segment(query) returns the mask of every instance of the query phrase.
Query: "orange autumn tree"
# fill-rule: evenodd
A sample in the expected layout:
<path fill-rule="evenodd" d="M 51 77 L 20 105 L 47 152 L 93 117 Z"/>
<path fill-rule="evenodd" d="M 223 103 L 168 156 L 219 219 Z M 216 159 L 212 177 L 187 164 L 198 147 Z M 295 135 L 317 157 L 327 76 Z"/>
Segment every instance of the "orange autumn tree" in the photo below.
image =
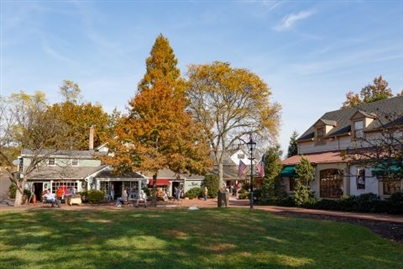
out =
<path fill-rule="evenodd" d="M 150 171 L 156 179 L 159 170 L 167 168 L 177 173 L 206 174 L 212 165 L 209 155 L 209 146 L 201 126 L 195 121 L 190 113 L 186 111 L 187 101 L 184 94 L 184 80 L 180 77 L 180 73 L 176 66 L 177 61 L 167 39 L 161 35 L 157 39 L 151 51 L 151 56 L 146 60 L 147 72 L 139 85 L 139 90 L 133 99 L 129 101 L 129 113 L 121 117 L 115 127 L 115 138 L 109 142 L 109 147 L 112 155 L 103 160 L 119 172 L 136 171 Z M 156 205 L 156 180 L 154 179 L 153 193 L 153 204 Z"/>
<path fill-rule="evenodd" d="M 378 101 L 381 100 L 390 98 L 394 96 L 391 89 L 388 86 L 388 82 L 381 76 L 378 77 L 374 78 L 372 85 L 370 84 L 362 88 L 359 94 L 351 91 L 346 94 L 346 101 L 343 103 L 342 108 L 346 108 Z"/>
<path fill-rule="evenodd" d="M 47 113 L 51 115 L 68 126 L 64 133 L 64 138 L 69 144 L 68 148 L 78 150 L 87 150 L 89 147 L 89 131 L 90 127 L 94 127 L 95 131 L 94 140 L 94 146 L 96 147 L 102 144 L 107 139 L 109 130 L 107 125 L 108 123 L 108 114 L 104 112 L 102 106 L 98 104 L 93 105 L 92 103 L 77 104 L 70 102 L 66 102 L 62 103 L 58 103 L 54 104 L 48 108 Z"/>
<path fill-rule="evenodd" d="M 94 142 L 94 146 L 96 147 L 102 144 L 109 137 L 110 129 L 108 125 L 109 117 L 100 104 L 85 103 L 81 101 L 81 90 L 79 85 L 69 80 L 64 80 L 62 85 L 60 88 L 60 93 L 64 100 L 60 103 L 55 103 L 47 108 L 47 112 L 49 116 L 53 117 L 67 126 L 63 133 L 63 139 L 68 146 L 66 148 L 78 150 L 87 150 L 89 147 L 89 131 L 90 127 L 94 127 L 95 131 Z"/>

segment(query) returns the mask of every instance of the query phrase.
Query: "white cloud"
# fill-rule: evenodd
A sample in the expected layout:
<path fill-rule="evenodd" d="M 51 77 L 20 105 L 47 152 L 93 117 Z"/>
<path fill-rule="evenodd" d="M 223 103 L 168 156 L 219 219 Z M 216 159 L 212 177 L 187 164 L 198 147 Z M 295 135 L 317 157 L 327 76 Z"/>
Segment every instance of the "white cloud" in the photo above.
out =
<path fill-rule="evenodd" d="M 264 1 L 262 2 L 264 6 L 268 7 L 268 11 L 270 12 L 272 11 L 283 4 L 285 2 L 277 1 L 273 1 L 269 0 L 271 1 Z"/>
<path fill-rule="evenodd" d="M 45 53 L 55 59 L 61 61 L 68 63 L 73 63 L 73 62 L 69 57 L 65 56 L 62 54 L 58 52 L 53 48 L 51 47 L 47 41 L 44 41 L 42 45 L 42 48 Z"/>
<path fill-rule="evenodd" d="M 299 21 L 308 18 L 314 14 L 315 12 L 311 10 L 312 11 L 302 11 L 297 14 L 289 14 L 284 17 L 281 24 L 278 25 L 273 28 L 274 30 L 279 31 L 285 31 L 290 29 Z"/>

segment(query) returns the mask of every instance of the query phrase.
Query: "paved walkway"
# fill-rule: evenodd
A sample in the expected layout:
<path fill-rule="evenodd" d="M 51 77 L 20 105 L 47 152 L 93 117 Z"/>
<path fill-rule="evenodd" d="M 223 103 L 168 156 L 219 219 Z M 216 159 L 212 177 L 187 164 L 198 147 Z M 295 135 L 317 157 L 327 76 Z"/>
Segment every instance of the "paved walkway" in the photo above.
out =
<path fill-rule="evenodd" d="M 254 205 L 254 210 L 263 210 L 271 212 L 294 212 L 304 214 L 311 214 L 333 216 L 349 218 L 365 219 L 369 220 L 399 223 L 403 224 L 403 215 L 372 214 L 368 213 L 345 212 L 321 210 L 290 207 L 268 206 Z M 218 208 L 217 199 L 209 199 L 205 201 L 202 199 L 182 199 L 179 203 L 175 202 L 167 204 L 160 204 L 156 207 L 158 208 L 152 207 L 150 202 L 148 208 L 140 207 L 136 208 L 136 210 L 158 209 L 191 208 L 196 207 L 200 209 L 205 208 Z M 93 205 L 83 204 L 79 206 L 75 205 L 69 206 L 65 204 L 62 204 L 61 210 L 99 209 L 117 209 L 114 202 L 97 205 Z M 48 205 L 40 203 L 25 205 L 20 208 L 15 208 L 11 205 L 12 201 L 8 201 L 7 203 L 3 203 L 0 207 L 0 212 L 4 210 L 34 209 L 47 208 L 50 206 Z M 228 207 L 250 208 L 249 200 L 238 200 L 232 197 L 231 196 Z M 130 204 L 118 209 L 134 209 Z"/>
<path fill-rule="evenodd" d="M 271 212 L 294 212 L 304 214 L 309 214 L 324 215 L 341 217 L 350 218 L 365 219 L 369 220 L 390 222 L 399 223 L 403 224 L 403 215 L 398 215 L 376 214 L 368 213 L 346 212 L 333 211 L 323 210 L 310 209 L 291 207 L 270 206 L 254 205 L 253 207 L 254 209 L 263 210 Z M 188 207 L 196 205 L 198 208 L 217 207 L 217 199 L 208 199 L 207 201 L 199 200 L 183 200 L 182 206 Z M 242 200 L 230 199 L 229 203 L 229 207 L 235 207 L 250 208 L 249 200 Z"/>

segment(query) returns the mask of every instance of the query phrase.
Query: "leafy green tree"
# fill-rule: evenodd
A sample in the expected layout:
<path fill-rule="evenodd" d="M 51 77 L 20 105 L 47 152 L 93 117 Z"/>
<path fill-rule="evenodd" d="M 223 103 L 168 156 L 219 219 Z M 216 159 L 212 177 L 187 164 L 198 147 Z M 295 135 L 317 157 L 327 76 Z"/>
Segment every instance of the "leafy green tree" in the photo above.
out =
<path fill-rule="evenodd" d="M 299 206 L 310 203 L 314 201 L 314 192 L 310 189 L 310 184 L 314 179 L 314 173 L 315 169 L 310 163 L 307 158 L 301 156 L 299 164 L 295 166 L 295 170 L 298 177 L 296 183 L 294 194 L 294 199 L 295 203 Z"/>
<path fill-rule="evenodd" d="M 68 80 L 64 80 L 62 85 L 60 88 L 60 93 L 64 99 L 64 101 L 62 102 L 78 104 L 81 100 L 82 98 L 81 94 L 81 90 L 78 84 L 72 81 Z"/>
<path fill-rule="evenodd" d="M 191 114 L 186 111 L 187 101 L 184 97 L 183 91 L 184 83 L 176 66 L 177 61 L 167 39 L 161 35 L 157 39 L 151 51 L 151 56 L 146 60 L 147 72 L 139 85 L 139 90 L 135 97 L 129 101 L 129 114 L 121 117 L 116 124 L 115 133 L 115 138 L 110 141 L 109 148 L 113 154 L 112 158 L 104 158 L 105 162 L 111 165 L 121 172 L 130 171 L 138 171 L 151 172 L 156 180 L 159 169 L 167 168 L 177 173 L 206 174 L 212 164 L 209 157 L 210 149 L 205 135 L 200 124 L 194 121 Z M 154 179 L 153 194 L 153 203 L 156 204 L 156 181 Z"/>
<path fill-rule="evenodd" d="M 290 141 L 288 148 L 287 157 L 288 158 L 290 157 L 298 154 L 298 148 L 297 143 L 296 141 L 299 135 L 297 131 L 294 130 L 291 136 Z"/>
<path fill-rule="evenodd" d="M 362 88 L 359 94 L 351 91 L 346 94 L 346 100 L 343 104 L 342 108 L 351 107 L 357 106 L 357 105 L 369 103 L 393 97 L 392 90 L 388 86 L 388 82 L 383 79 L 381 75 L 373 80 L 374 85 L 368 85 Z"/>
<path fill-rule="evenodd" d="M 265 175 L 264 179 L 262 183 L 261 194 L 261 202 L 264 204 L 279 204 L 288 197 L 286 192 L 285 187 L 280 176 L 279 176 L 283 166 L 281 162 L 281 158 L 282 152 L 279 145 L 275 145 L 277 146 L 269 148 L 264 157 L 265 171 Z"/>
<path fill-rule="evenodd" d="M 191 65 L 188 70 L 188 86 L 186 92 L 190 102 L 188 108 L 199 123 L 203 125 L 204 131 L 207 135 L 211 146 L 215 163 L 218 167 L 220 182 L 223 185 L 223 161 L 229 150 L 239 143 L 239 139 L 243 136 L 252 133 L 256 135 L 261 145 L 265 143 L 265 138 L 274 142 L 277 138 L 279 127 L 281 106 L 277 103 L 271 103 L 270 100 L 272 93 L 266 83 L 255 74 L 246 69 L 232 68 L 229 63 L 215 62 L 211 64 L 195 65 Z"/>

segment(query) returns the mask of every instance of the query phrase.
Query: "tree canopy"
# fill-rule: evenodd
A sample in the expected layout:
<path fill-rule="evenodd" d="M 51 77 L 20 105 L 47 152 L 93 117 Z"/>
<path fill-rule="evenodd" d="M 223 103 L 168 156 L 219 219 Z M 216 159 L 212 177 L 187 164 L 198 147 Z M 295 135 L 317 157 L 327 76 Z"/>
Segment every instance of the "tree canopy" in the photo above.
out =
<path fill-rule="evenodd" d="M 69 102 L 73 103 L 78 104 L 81 100 L 82 99 L 80 86 L 76 83 L 72 81 L 68 80 L 64 80 L 62 86 L 60 86 L 60 93 L 64 99 L 63 102 Z"/>
<path fill-rule="evenodd" d="M 157 81 L 164 80 L 168 87 L 172 87 L 176 94 L 183 90 L 184 85 L 184 81 L 181 76 L 180 71 L 177 66 L 178 61 L 170 44 L 168 39 L 161 34 L 157 38 L 151 50 L 150 55 L 146 60 L 146 72 L 143 77 L 138 86 L 138 90 L 141 91 L 148 89 L 152 89 Z"/>
<path fill-rule="evenodd" d="M 346 94 L 346 101 L 343 103 L 342 108 L 351 107 L 357 106 L 357 105 L 369 103 L 393 97 L 392 89 L 388 88 L 388 82 L 382 78 L 382 76 L 373 79 L 373 85 L 370 84 L 362 88 L 359 94 L 351 91 Z"/>
<path fill-rule="evenodd" d="M 27 178 L 37 167 L 37 165 L 48 158 L 48 155 L 40 154 L 46 149 L 52 148 L 53 152 L 66 147 L 66 140 L 62 138 L 64 133 L 68 126 L 63 122 L 59 121 L 52 115 L 47 112 L 47 101 L 43 92 L 37 91 L 32 96 L 22 91 L 17 94 L 13 94 L 8 98 L 2 98 L 1 102 L 2 122 L 0 140 L 0 155 L 1 163 L 7 166 L 7 170 L 11 181 L 17 188 L 16 197 L 14 205 L 19 207 L 22 203 L 22 196 Z M 31 162 L 19 173 L 14 173 L 12 166 L 13 161 L 15 161 L 23 148 L 30 149 L 32 153 Z M 23 173 L 24 177 L 20 176 Z"/>
<path fill-rule="evenodd" d="M 115 137 L 109 144 L 113 157 L 104 160 L 121 172 L 128 171 L 137 171 L 152 172 L 155 178 L 160 169 L 168 168 L 177 173 L 205 174 L 211 166 L 211 161 L 209 157 L 210 149 L 205 135 L 200 124 L 193 120 L 192 115 L 186 111 L 187 101 L 184 97 L 183 92 L 184 82 L 176 65 L 177 61 L 167 39 L 160 34 L 152 48 L 150 57 L 146 59 L 147 71 L 139 85 L 139 90 L 133 99 L 129 100 L 129 115 L 123 115 L 116 124 Z"/>
<path fill-rule="evenodd" d="M 235 68 L 231 67 L 229 63 L 215 62 L 211 64 L 193 65 L 189 66 L 188 73 L 188 86 L 186 92 L 189 99 L 189 104 L 188 108 L 192 113 L 196 120 L 203 125 L 204 131 L 207 135 L 214 153 L 215 161 L 218 166 L 220 179 L 222 182 L 223 176 L 223 169 L 222 167 L 223 159 L 227 151 L 236 144 L 240 142 L 239 138 L 247 134 L 253 133 L 263 145 L 265 138 L 275 142 L 278 134 L 280 117 L 280 112 L 281 106 L 277 103 L 270 103 L 271 91 L 265 82 L 260 79 L 257 75 L 245 69 Z"/>
<path fill-rule="evenodd" d="M 78 84 L 65 80 L 60 93 L 65 95 L 65 102 L 49 105 L 43 92 L 38 91 L 31 95 L 22 91 L 14 94 L 7 98 L 3 97 L 0 100 L 0 111 L 2 118 L 2 123 L 0 135 L 0 164 L 7 167 L 10 179 L 17 188 L 15 206 L 20 206 L 22 201 L 22 195 L 26 180 L 32 172 L 36 169 L 38 164 L 47 160 L 51 154 L 56 152 L 61 149 L 72 149 L 81 150 L 89 148 L 89 129 L 91 126 L 95 127 L 94 145 L 101 144 L 109 134 L 108 117 L 100 105 L 84 104 L 78 104 L 77 99 L 80 94 L 80 90 Z M 24 167 L 24 171 L 19 171 L 26 176 L 21 177 L 13 171 L 12 166 L 13 161 L 21 154 L 22 149 L 26 149 L 30 150 L 32 156 L 29 165 Z M 74 87 L 73 94 L 69 94 L 69 87 Z"/>
<path fill-rule="evenodd" d="M 66 148 L 80 150 L 85 150 L 89 148 L 89 131 L 90 127 L 94 127 L 95 132 L 94 139 L 94 147 L 98 146 L 104 142 L 109 138 L 108 122 L 109 118 L 107 113 L 103 111 L 102 105 L 94 105 L 90 103 L 77 104 L 72 102 L 65 102 L 63 103 L 57 103 L 48 107 L 47 112 L 48 116 L 52 116 L 59 121 L 65 123 L 68 127 L 63 134 L 65 141 L 69 141 L 70 145 Z"/>

